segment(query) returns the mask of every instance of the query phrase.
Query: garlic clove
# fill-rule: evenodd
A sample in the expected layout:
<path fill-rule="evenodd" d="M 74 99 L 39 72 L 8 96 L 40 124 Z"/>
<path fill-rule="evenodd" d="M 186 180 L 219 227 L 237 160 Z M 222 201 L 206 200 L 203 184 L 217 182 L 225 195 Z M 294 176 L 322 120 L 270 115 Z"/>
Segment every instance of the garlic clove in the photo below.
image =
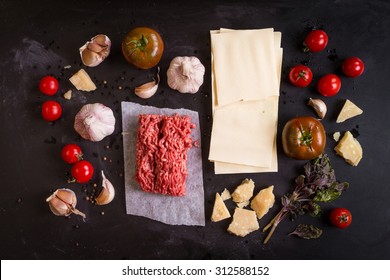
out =
<path fill-rule="evenodd" d="M 320 99 L 313 99 L 311 97 L 308 103 L 309 106 L 313 107 L 313 108 L 316 112 L 319 118 L 322 119 L 324 118 L 327 112 L 327 107 L 325 103 Z"/>
<path fill-rule="evenodd" d="M 97 205 L 105 205 L 109 203 L 114 199 L 115 195 L 115 190 L 112 184 L 105 176 L 103 170 L 101 172 L 103 180 L 102 181 L 102 189 L 98 196 L 95 199 Z"/>
<path fill-rule="evenodd" d="M 52 213 L 56 215 L 57 216 L 68 216 L 73 213 L 81 216 L 86 219 L 86 215 L 77 209 L 75 208 L 77 203 L 77 199 L 75 194 L 72 190 L 63 188 L 64 189 L 58 189 L 49 197 L 45 201 L 49 203 L 49 208 L 51 209 Z"/>
<path fill-rule="evenodd" d="M 135 94 L 139 97 L 145 99 L 152 97 L 157 91 L 159 84 L 160 80 L 159 71 L 160 73 L 160 69 L 158 66 L 157 71 L 157 76 L 156 74 L 157 79 L 153 81 L 146 83 L 135 88 Z"/>
<path fill-rule="evenodd" d="M 87 42 L 79 49 L 81 58 L 84 65 L 91 67 L 97 66 L 109 55 L 111 47 L 111 41 L 106 35 L 100 34 L 92 38 Z"/>

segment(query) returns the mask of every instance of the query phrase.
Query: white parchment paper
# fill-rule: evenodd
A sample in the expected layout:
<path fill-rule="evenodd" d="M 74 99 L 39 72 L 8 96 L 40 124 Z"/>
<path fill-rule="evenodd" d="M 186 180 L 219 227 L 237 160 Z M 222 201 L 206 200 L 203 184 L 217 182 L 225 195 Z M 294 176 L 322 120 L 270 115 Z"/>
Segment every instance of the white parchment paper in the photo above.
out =
<path fill-rule="evenodd" d="M 126 209 L 127 214 L 142 216 L 168 224 L 175 225 L 205 225 L 204 198 L 203 180 L 201 150 L 201 137 L 198 113 L 187 109 L 178 109 L 158 108 L 150 106 L 144 106 L 136 103 L 128 102 L 121 102 L 124 155 L 125 185 Z M 192 131 L 191 138 L 199 143 L 199 147 L 193 147 L 189 149 L 187 153 L 188 159 L 187 163 L 188 173 L 186 184 L 186 195 L 182 197 L 176 197 L 145 192 L 141 190 L 138 183 L 135 179 L 136 163 L 135 157 L 138 127 L 138 116 L 141 114 L 188 115 L 196 126 Z"/>

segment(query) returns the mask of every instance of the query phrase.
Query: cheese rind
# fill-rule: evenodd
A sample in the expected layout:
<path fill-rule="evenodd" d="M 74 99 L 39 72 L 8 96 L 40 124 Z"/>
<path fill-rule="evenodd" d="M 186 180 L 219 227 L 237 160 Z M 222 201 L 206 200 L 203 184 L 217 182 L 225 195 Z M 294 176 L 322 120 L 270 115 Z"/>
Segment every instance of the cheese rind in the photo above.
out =
<path fill-rule="evenodd" d="M 77 90 L 86 91 L 88 91 L 87 92 L 96 90 L 96 86 L 93 82 L 88 74 L 84 69 L 81 69 L 70 78 L 69 79 L 71 83 L 75 86 Z"/>
<path fill-rule="evenodd" d="M 261 219 L 269 210 L 274 204 L 275 200 L 275 197 L 273 193 L 274 186 L 270 186 L 266 188 L 261 190 L 260 190 L 258 194 L 252 199 L 251 203 L 251 207 L 256 213 L 258 219 Z"/>
<path fill-rule="evenodd" d="M 255 211 L 246 209 L 236 208 L 233 217 L 233 219 L 229 226 L 227 230 L 231 233 L 241 237 L 243 237 L 252 232 L 259 229 L 259 224 L 256 215 Z"/>
<path fill-rule="evenodd" d="M 363 152 L 362 148 L 360 144 L 353 136 L 349 131 L 347 131 L 339 142 L 337 146 L 335 148 L 336 153 L 344 158 L 346 162 L 353 166 L 357 166 L 362 158 L 363 154 Z"/>
<path fill-rule="evenodd" d="M 361 109 L 352 102 L 350 100 L 346 99 L 346 100 L 343 107 L 340 112 L 337 118 L 336 123 L 340 123 L 345 121 L 346 120 L 361 114 L 363 113 L 363 110 Z"/>
<path fill-rule="evenodd" d="M 244 179 L 240 185 L 238 186 L 237 187 L 232 194 L 232 198 L 234 202 L 239 203 L 245 202 L 250 200 L 252 198 L 255 185 L 254 184 L 253 180 L 249 179 Z"/>
<path fill-rule="evenodd" d="M 211 221 L 216 222 L 223 220 L 227 218 L 231 217 L 231 216 L 224 202 L 221 197 L 217 192 L 216 194 L 215 201 L 213 210 L 211 218 Z"/>

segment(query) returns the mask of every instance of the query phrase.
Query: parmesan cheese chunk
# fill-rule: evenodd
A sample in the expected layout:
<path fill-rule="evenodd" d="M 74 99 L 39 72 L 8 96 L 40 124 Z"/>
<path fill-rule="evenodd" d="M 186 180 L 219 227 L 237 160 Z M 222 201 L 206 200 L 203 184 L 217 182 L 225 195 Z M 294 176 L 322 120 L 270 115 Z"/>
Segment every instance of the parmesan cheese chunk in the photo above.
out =
<path fill-rule="evenodd" d="M 357 166 L 361 159 L 362 159 L 363 153 L 362 148 L 360 144 L 353 136 L 348 130 L 344 135 L 343 137 L 335 148 L 336 153 L 344 158 L 346 162 L 353 166 Z"/>
<path fill-rule="evenodd" d="M 252 232 L 259 229 L 259 226 L 255 211 L 245 209 L 237 208 L 236 207 L 233 217 L 233 219 L 227 230 L 231 233 L 236 235 L 239 236 L 243 237 Z"/>
<path fill-rule="evenodd" d="M 333 138 L 337 143 L 340 139 L 341 133 L 339 132 L 335 132 L 333 135 Z"/>
<path fill-rule="evenodd" d="M 238 208 L 243 208 L 249 205 L 250 201 L 249 203 L 249 199 L 248 201 L 245 201 L 237 203 L 236 204 Z"/>
<path fill-rule="evenodd" d="M 88 91 L 87 92 L 96 90 L 96 86 L 93 82 L 90 77 L 84 69 L 81 69 L 76 73 L 69 79 L 71 83 L 75 86 L 77 90 L 86 91 Z"/>
<path fill-rule="evenodd" d="M 231 199 L 231 195 L 229 191 L 225 188 L 223 192 L 221 193 L 221 197 L 223 201 L 230 199 Z"/>
<path fill-rule="evenodd" d="M 270 186 L 266 188 L 259 191 L 259 193 L 255 196 L 251 202 L 251 207 L 256 213 L 258 219 L 261 219 L 269 210 L 274 204 L 275 200 L 275 197 L 273 193 L 274 186 Z"/>
<path fill-rule="evenodd" d="M 336 123 L 340 123 L 345 121 L 346 120 L 361 114 L 363 113 L 363 110 L 361 109 L 352 102 L 350 100 L 346 99 L 345 103 L 339 114 L 337 118 Z"/>
<path fill-rule="evenodd" d="M 217 192 L 216 195 L 216 196 L 213 210 L 211 218 L 211 221 L 216 222 L 220 221 L 227 218 L 231 217 L 231 216 L 226 206 L 221 197 Z"/>
<path fill-rule="evenodd" d="M 254 188 L 255 186 L 253 180 L 249 179 L 246 179 L 242 181 L 242 182 L 235 190 L 232 194 L 232 198 L 234 202 L 239 203 L 247 201 L 249 201 L 253 195 Z"/>

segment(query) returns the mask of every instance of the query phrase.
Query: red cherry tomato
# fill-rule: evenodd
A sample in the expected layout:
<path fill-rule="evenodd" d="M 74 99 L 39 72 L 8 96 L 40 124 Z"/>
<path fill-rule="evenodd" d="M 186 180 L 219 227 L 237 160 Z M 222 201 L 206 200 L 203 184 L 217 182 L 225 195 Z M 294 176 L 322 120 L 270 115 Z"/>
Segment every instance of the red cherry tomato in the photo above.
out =
<path fill-rule="evenodd" d="M 333 74 L 328 74 L 324 76 L 318 81 L 317 88 L 320 94 L 324 96 L 328 97 L 336 95 L 339 91 L 341 87 L 341 81 L 339 77 Z"/>
<path fill-rule="evenodd" d="M 313 75 L 311 70 L 309 67 L 302 65 L 298 65 L 290 69 L 289 75 L 289 79 L 291 83 L 295 86 L 300 87 L 306 87 L 311 83 Z"/>
<path fill-rule="evenodd" d="M 351 77 L 357 77 L 361 75 L 363 73 L 364 69 L 364 64 L 362 60 L 357 57 L 350 57 L 343 61 L 342 66 L 342 71 L 346 76 Z"/>
<path fill-rule="evenodd" d="M 85 160 L 82 160 L 77 162 L 72 166 L 71 170 L 71 174 L 74 179 L 79 183 L 87 183 L 92 177 L 94 173 L 94 169 L 91 163 Z"/>
<path fill-rule="evenodd" d="M 58 81 L 55 77 L 51 76 L 46 76 L 42 78 L 39 83 L 39 88 L 42 93 L 50 96 L 55 95 L 58 90 Z"/>
<path fill-rule="evenodd" d="M 319 52 L 323 50 L 324 50 L 328 43 L 328 35 L 322 30 L 314 30 L 309 33 L 304 41 L 305 51 L 315 52 Z"/>
<path fill-rule="evenodd" d="M 75 163 L 81 160 L 82 158 L 82 151 L 80 147 L 78 145 L 74 144 L 67 144 L 62 148 L 61 155 L 63 160 L 68 163 L 71 164 Z"/>
<path fill-rule="evenodd" d="M 351 224 L 352 220 L 352 216 L 351 212 L 347 209 L 343 208 L 336 208 L 332 210 L 330 214 L 330 221 L 332 224 L 333 225 L 339 228 L 345 228 L 349 226 Z"/>
<path fill-rule="evenodd" d="M 60 118 L 62 114 L 62 108 L 60 104 L 58 102 L 54 101 L 47 101 L 42 104 L 42 108 L 41 113 L 43 119 L 47 121 L 54 121 Z"/>

